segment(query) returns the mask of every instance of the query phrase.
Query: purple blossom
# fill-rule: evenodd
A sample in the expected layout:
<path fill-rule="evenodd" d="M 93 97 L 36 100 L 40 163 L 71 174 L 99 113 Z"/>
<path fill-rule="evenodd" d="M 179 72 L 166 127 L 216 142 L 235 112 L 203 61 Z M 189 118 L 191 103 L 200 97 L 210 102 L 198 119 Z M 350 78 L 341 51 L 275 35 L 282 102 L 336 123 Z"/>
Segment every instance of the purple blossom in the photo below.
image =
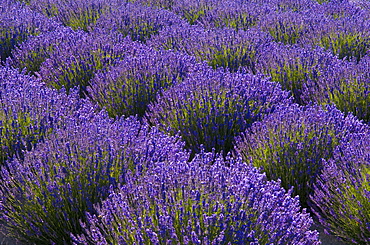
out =
<path fill-rule="evenodd" d="M 109 197 L 100 204 L 95 205 L 96 214 L 88 213 L 86 222 L 81 225 L 85 228 L 81 234 L 73 234 L 74 244 L 93 244 L 97 238 L 103 244 L 272 244 L 320 244 L 317 231 L 309 231 L 312 221 L 306 210 L 300 211 L 298 196 L 292 199 L 290 191 L 286 192 L 281 186 L 279 182 L 267 182 L 264 174 L 260 174 L 257 169 L 237 159 L 229 158 L 225 161 L 218 156 L 213 165 L 209 165 L 216 157 L 211 153 L 200 153 L 191 162 L 181 161 L 159 164 L 139 180 L 135 179 L 118 190 L 110 192 Z"/>

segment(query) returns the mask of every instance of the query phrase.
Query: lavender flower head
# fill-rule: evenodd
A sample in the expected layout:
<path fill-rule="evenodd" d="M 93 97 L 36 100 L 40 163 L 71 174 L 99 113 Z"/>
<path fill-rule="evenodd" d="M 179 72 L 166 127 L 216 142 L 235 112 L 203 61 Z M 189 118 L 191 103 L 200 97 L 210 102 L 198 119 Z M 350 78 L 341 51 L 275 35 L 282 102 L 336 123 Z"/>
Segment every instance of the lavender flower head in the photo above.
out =
<path fill-rule="evenodd" d="M 97 213 L 87 214 L 87 221 L 82 224 L 83 228 L 83 233 L 72 235 L 75 244 L 201 244 L 321 244 L 318 240 L 318 232 L 309 230 L 312 220 L 306 210 L 300 211 L 298 196 L 292 199 L 290 191 L 286 192 L 280 185 L 279 181 L 267 181 L 265 175 L 260 173 L 257 169 L 239 159 L 229 158 L 225 161 L 219 156 L 214 163 L 215 156 L 211 153 L 201 153 L 195 157 L 192 162 L 175 162 L 159 164 L 139 180 L 135 179 L 118 190 L 111 191 L 109 197 L 100 204 L 95 205 Z"/>

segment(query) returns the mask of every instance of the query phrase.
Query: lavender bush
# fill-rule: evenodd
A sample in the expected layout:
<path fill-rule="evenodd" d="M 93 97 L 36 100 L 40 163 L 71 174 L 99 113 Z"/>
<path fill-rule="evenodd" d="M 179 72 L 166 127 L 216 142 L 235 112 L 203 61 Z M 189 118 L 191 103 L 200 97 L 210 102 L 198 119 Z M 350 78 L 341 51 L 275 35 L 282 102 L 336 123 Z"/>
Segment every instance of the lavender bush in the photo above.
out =
<path fill-rule="evenodd" d="M 370 151 L 369 142 L 370 138 L 368 133 L 354 136 L 350 142 L 342 145 L 335 150 L 331 159 L 325 161 L 323 170 L 318 179 L 314 189 L 314 193 L 312 197 L 312 204 L 321 224 L 324 226 L 326 232 L 330 233 L 351 244 L 369 244 L 370 240 L 370 164 Z"/>
<path fill-rule="evenodd" d="M 144 42 L 152 36 L 158 33 L 163 27 L 170 27 L 173 25 L 178 25 L 186 22 L 180 18 L 180 17 L 173 13 L 163 9 L 154 8 L 135 3 L 126 2 L 119 5 L 117 8 L 113 8 L 98 19 L 95 28 L 99 28 L 106 31 L 112 30 L 120 32 L 125 36 L 130 36 L 134 40 Z"/>
<path fill-rule="evenodd" d="M 291 91 L 295 102 L 302 105 L 308 104 L 312 101 L 318 102 L 318 100 L 326 90 L 329 87 L 333 87 L 336 82 L 331 80 L 325 83 L 322 81 L 327 78 L 332 79 L 332 77 L 324 75 L 327 73 L 334 73 L 337 71 L 332 67 L 337 67 L 345 62 L 343 62 L 329 52 L 326 51 L 319 47 L 313 48 L 302 48 L 298 45 L 289 46 L 275 43 L 270 43 L 265 49 L 261 51 L 256 67 L 258 72 L 270 75 L 272 80 L 280 83 L 283 89 Z M 336 77 L 340 77 L 339 73 Z"/>
<path fill-rule="evenodd" d="M 303 90 L 304 100 L 309 101 L 314 101 L 321 104 L 335 104 L 337 108 L 346 113 L 352 113 L 360 119 L 366 122 L 370 122 L 370 113 L 369 109 L 370 101 L 369 93 L 370 93 L 369 86 L 370 58 L 367 54 L 359 63 L 355 62 L 344 62 L 338 63 L 325 70 L 317 81 L 317 86 L 314 87 L 304 86 Z"/>
<path fill-rule="evenodd" d="M 80 86 L 80 96 L 86 97 L 86 88 L 96 72 L 106 68 L 128 55 L 133 55 L 146 49 L 146 47 L 127 38 L 116 32 L 107 33 L 103 33 L 98 30 L 85 35 L 75 40 L 67 40 L 56 47 L 47 60 L 41 65 L 40 74 L 42 81 L 52 87 L 59 89 L 64 87 L 67 91 L 76 86 Z"/>
<path fill-rule="evenodd" d="M 291 104 L 291 99 L 288 93 L 281 90 L 279 85 L 259 76 L 255 76 L 241 73 L 232 73 L 219 70 L 215 71 L 207 67 L 189 74 L 188 78 L 183 82 L 175 85 L 158 96 L 156 101 L 150 104 L 145 118 L 153 125 L 166 132 L 173 134 L 180 132 L 181 136 L 186 143 L 187 148 L 191 149 L 193 153 L 199 153 L 203 144 L 205 150 L 210 151 L 214 148 L 218 152 L 223 151 L 225 155 L 229 151 L 233 148 L 233 141 L 234 137 L 247 128 L 254 122 L 261 119 L 264 115 L 273 111 L 278 104 Z"/>
<path fill-rule="evenodd" d="M 345 116 L 339 110 L 332 106 L 328 106 L 324 109 L 317 105 L 313 105 L 302 107 L 295 105 L 283 107 L 271 114 L 266 116 L 263 121 L 254 123 L 251 128 L 247 129 L 245 133 L 238 137 L 235 144 L 235 154 L 241 156 L 246 161 L 251 161 L 255 167 L 261 167 L 269 179 L 281 179 L 282 186 L 287 189 L 294 187 L 294 195 L 299 195 L 301 200 L 302 206 L 306 207 L 316 179 L 323 167 L 323 159 L 329 159 L 333 154 L 334 149 L 345 139 L 346 135 L 353 133 L 359 133 L 369 129 L 363 124 L 351 115 Z"/>
<path fill-rule="evenodd" d="M 1 61 L 5 61 L 6 58 L 10 56 L 12 50 L 19 44 L 24 41 L 31 36 L 36 36 L 42 33 L 50 31 L 56 29 L 59 25 L 57 22 L 53 21 L 38 13 L 31 10 L 23 4 L 12 0 L 2 0 L 0 3 L 0 55 Z"/>
<path fill-rule="evenodd" d="M 12 50 L 11 57 L 6 60 L 7 64 L 20 69 L 25 69 L 29 72 L 34 75 L 39 76 L 40 68 L 43 62 L 47 59 L 51 57 L 53 52 L 57 49 L 59 45 L 63 45 L 63 43 L 67 43 L 71 44 L 77 42 L 75 41 L 81 39 L 87 35 L 84 31 L 74 31 L 69 27 L 60 27 L 53 31 L 41 34 L 37 36 L 32 36 Z"/>
<path fill-rule="evenodd" d="M 87 89 L 90 98 L 102 108 L 105 108 L 111 117 L 135 115 L 143 116 L 149 103 L 155 100 L 156 94 L 166 89 L 171 86 L 184 80 L 189 72 L 196 66 L 196 62 L 194 58 L 180 53 L 175 53 L 167 51 L 147 50 L 149 51 L 135 57 L 129 56 L 116 64 L 107 71 L 98 73 L 91 81 L 90 85 Z"/>
<path fill-rule="evenodd" d="M 0 165 L 4 163 L 5 159 L 15 157 L 22 161 L 25 150 L 29 151 L 36 147 L 34 146 L 43 140 L 55 129 L 63 126 L 63 118 L 74 114 L 80 108 L 90 108 L 92 114 L 94 111 L 91 104 L 86 101 L 79 100 L 78 96 L 74 90 L 68 97 L 63 90 L 59 92 L 48 88 L 33 77 L 24 74 L 15 69 L 8 67 L 0 67 L 0 161 Z"/>
<path fill-rule="evenodd" d="M 212 165 L 214 157 L 212 153 L 207 154 L 203 153 L 198 155 L 192 162 L 176 162 L 159 164 L 139 181 L 135 181 L 123 186 L 118 191 L 112 191 L 108 199 L 95 206 L 97 210 L 97 214 L 88 214 L 86 222 L 82 224 L 84 229 L 82 234 L 73 236 L 75 244 L 225 244 L 320 244 L 317 232 L 309 230 L 312 220 L 304 209 L 301 213 L 298 197 L 291 198 L 291 191 L 286 192 L 281 186 L 279 182 L 270 182 L 266 181 L 265 175 L 259 173 L 257 169 L 241 161 L 230 158 L 225 161 L 220 158 Z"/>
<path fill-rule="evenodd" d="M 238 31 L 231 29 L 226 29 L 204 30 L 201 26 L 180 25 L 169 28 L 165 28 L 156 36 L 152 38 L 148 45 L 157 48 L 162 48 L 185 52 L 190 55 L 195 56 L 200 61 L 205 60 L 208 64 L 214 68 L 221 67 L 227 68 L 232 71 L 236 71 L 242 67 L 250 72 L 255 72 L 255 65 L 257 61 L 259 52 L 272 40 L 269 35 L 257 29 L 251 29 L 247 31 Z"/>
<path fill-rule="evenodd" d="M 48 17 L 53 17 L 64 25 L 69 26 L 74 30 L 81 29 L 87 31 L 96 24 L 96 22 L 105 12 L 114 7 L 117 1 L 97 0 L 76 0 L 72 1 L 60 0 L 29 0 L 28 4 L 30 8 L 38 12 L 43 14 Z"/>
<path fill-rule="evenodd" d="M 71 244 L 70 233 L 79 234 L 82 230 L 79 221 L 85 221 L 85 211 L 94 212 L 93 205 L 108 196 L 109 188 L 115 188 L 126 182 L 126 176 L 129 171 L 134 175 L 140 176 L 158 162 L 175 161 L 187 161 L 188 154 L 182 151 L 183 144 L 178 137 L 168 137 L 154 128 L 152 129 L 139 123 L 135 118 L 121 119 L 114 122 L 103 112 L 92 116 L 84 111 L 80 111 L 75 115 L 65 119 L 66 128 L 53 132 L 44 143 L 40 143 L 36 149 L 26 154 L 23 162 L 16 160 L 7 162 L 7 167 L 2 168 L 0 177 L 2 181 L 0 188 L 0 221 L 3 229 L 16 239 L 27 244 Z"/>

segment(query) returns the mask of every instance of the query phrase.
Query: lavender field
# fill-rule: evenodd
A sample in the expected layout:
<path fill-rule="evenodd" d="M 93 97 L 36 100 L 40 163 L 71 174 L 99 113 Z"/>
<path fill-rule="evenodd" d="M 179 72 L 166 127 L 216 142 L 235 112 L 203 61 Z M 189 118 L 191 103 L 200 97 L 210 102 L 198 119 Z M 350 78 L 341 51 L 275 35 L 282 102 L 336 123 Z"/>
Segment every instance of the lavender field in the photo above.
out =
<path fill-rule="evenodd" d="M 0 0 L 0 244 L 149 245 L 229 245 L 233 244 L 316 245 L 370 244 L 370 0 L 55 0 Z"/>

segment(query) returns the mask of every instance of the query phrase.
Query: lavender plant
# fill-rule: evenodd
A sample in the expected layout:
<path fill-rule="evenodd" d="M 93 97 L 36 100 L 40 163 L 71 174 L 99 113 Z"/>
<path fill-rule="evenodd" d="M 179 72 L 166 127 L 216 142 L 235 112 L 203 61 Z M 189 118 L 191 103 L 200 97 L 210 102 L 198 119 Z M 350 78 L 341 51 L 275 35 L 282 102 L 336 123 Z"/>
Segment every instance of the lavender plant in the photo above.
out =
<path fill-rule="evenodd" d="M 351 244 L 368 244 L 370 241 L 370 177 L 370 159 L 369 134 L 367 133 L 356 135 L 348 142 L 342 145 L 335 150 L 332 158 L 324 162 L 324 167 L 321 174 L 318 177 L 317 183 L 315 186 L 311 204 L 320 222 L 324 227 L 326 232 L 334 235 L 342 240 Z"/>
<path fill-rule="evenodd" d="M 195 24 L 199 18 L 201 18 L 214 8 L 218 3 L 220 1 L 216 0 L 181 0 L 183 1 L 176 0 L 172 6 L 171 11 L 172 11 L 187 20 L 187 22 L 191 25 Z"/>
<path fill-rule="evenodd" d="M 101 16 L 107 11 L 111 8 L 115 6 L 116 1 L 98 0 L 76 0 L 72 1 L 62 0 L 30 0 L 29 5 L 30 8 L 43 14 L 48 17 L 53 17 L 64 25 L 69 26 L 74 30 L 81 29 L 85 31 L 89 31 L 91 27 L 95 25 L 100 16 Z"/>
<path fill-rule="evenodd" d="M 316 28 L 312 35 L 313 35 L 312 39 L 314 44 L 322 47 L 336 55 L 341 59 L 346 59 L 350 60 L 353 59 L 359 62 L 366 53 L 370 46 L 370 35 L 368 23 L 367 21 L 362 21 L 362 18 L 356 18 L 359 16 L 351 16 L 349 17 L 341 18 L 324 22 Z"/>
<path fill-rule="evenodd" d="M 254 123 L 246 132 L 236 139 L 235 148 L 235 154 L 241 156 L 246 161 L 251 161 L 255 167 L 261 167 L 266 174 L 268 179 L 281 179 L 282 186 L 287 189 L 294 187 L 293 195 L 299 195 L 302 206 L 308 207 L 309 194 L 312 194 L 314 184 L 318 175 L 323 168 L 323 159 L 328 159 L 333 156 L 333 151 L 345 138 L 349 133 L 358 133 L 369 129 L 352 115 L 346 116 L 333 106 L 328 106 L 324 109 L 317 105 L 313 105 L 302 107 L 295 105 L 289 105 L 278 109 L 273 113 L 265 117 L 263 121 Z"/>
<path fill-rule="evenodd" d="M 267 6 L 252 2 L 243 2 L 233 1 L 227 0 L 229 1 L 219 1 L 216 6 L 199 17 L 195 23 L 201 25 L 207 29 L 218 28 L 229 28 L 237 30 L 243 30 L 245 31 L 257 24 L 262 16 L 269 15 L 272 10 Z"/>
<path fill-rule="evenodd" d="M 103 69 L 107 68 L 126 56 L 135 54 L 146 49 L 144 45 L 134 42 L 127 38 L 116 32 L 107 33 L 98 31 L 87 34 L 76 40 L 67 40 L 56 47 L 47 60 L 41 65 L 40 74 L 43 82 L 55 88 L 59 89 L 64 87 L 67 91 L 76 86 L 80 86 L 80 97 L 86 97 L 86 88 L 96 72 Z"/>
<path fill-rule="evenodd" d="M 144 42 L 152 36 L 157 34 L 162 28 L 180 24 L 186 22 L 175 14 L 166 10 L 142 5 L 138 3 L 133 3 L 127 2 L 120 4 L 117 8 L 113 8 L 97 20 L 95 27 L 105 30 L 114 30 L 119 32 L 126 36 L 130 36 L 134 40 Z"/>
<path fill-rule="evenodd" d="M 288 93 L 281 90 L 279 85 L 268 80 L 260 76 L 255 76 L 247 74 L 225 72 L 221 70 L 213 70 L 206 67 L 189 74 L 188 78 L 163 92 L 164 93 L 157 96 L 157 100 L 149 105 L 145 117 L 152 125 L 156 125 L 159 129 L 174 135 L 179 131 L 182 138 L 186 143 L 186 147 L 194 153 L 199 153 L 203 144 L 206 151 L 210 151 L 214 149 L 218 152 L 222 151 L 226 155 L 233 147 L 233 141 L 235 136 L 244 131 L 254 122 L 261 119 L 264 115 L 273 111 L 278 104 L 291 104 L 291 99 Z"/>
<path fill-rule="evenodd" d="M 355 62 L 342 62 L 332 66 L 324 72 L 317 82 L 318 86 L 313 89 L 312 87 L 303 87 L 303 93 L 306 100 L 311 100 L 324 105 L 327 104 L 335 104 L 337 108 L 346 113 L 352 113 L 360 119 L 366 122 L 370 122 L 370 113 L 369 109 L 370 101 L 369 86 L 370 58 L 367 54 L 359 63 Z"/>
<path fill-rule="evenodd" d="M 63 118 L 73 114 L 81 107 L 92 108 L 92 105 L 85 101 L 79 100 L 75 90 L 68 96 L 62 91 L 59 92 L 48 88 L 34 78 L 9 67 L 0 67 L 0 163 L 1 166 L 6 159 L 17 158 L 22 162 L 25 152 L 34 149 L 37 144 L 43 141 L 55 129 L 63 126 Z M 90 109 L 92 114 L 94 109 Z"/>
<path fill-rule="evenodd" d="M 251 72 L 255 72 L 255 65 L 257 61 L 259 52 L 272 40 L 269 35 L 257 29 L 251 29 L 247 31 L 238 31 L 231 29 L 225 29 L 205 30 L 199 26 L 180 25 L 169 28 L 165 28 L 155 37 L 147 45 L 157 48 L 169 49 L 186 52 L 188 54 L 194 56 L 200 61 L 205 60 L 212 68 L 223 67 L 232 71 L 236 71 L 242 68 Z"/>
<path fill-rule="evenodd" d="M 320 92 L 325 87 L 323 82 L 326 78 L 333 79 L 325 73 L 334 71 L 333 67 L 336 67 L 343 63 L 343 62 L 329 52 L 326 51 L 319 47 L 313 48 L 302 48 L 298 45 L 288 46 L 280 44 L 272 43 L 261 51 L 256 67 L 258 72 L 271 76 L 272 80 L 280 83 L 283 89 L 291 91 L 295 102 L 302 105 L 308 104 L 313 101 L 318 103 L 318 98 L 313 95 L 321 96 L 324 91 Z M 328 87 L 333 86 L 333 82 L 327 82 Z"/>
<path fill-rule="evenodd" d="M 6 58 L 10 56 L 12 50 L 18 45 L 24 41 L 31 36 L 36 36 L 42 33 L 50 31 L 55 29 L 60 25 L 54 21 L 49 19 L 42 15 L 31 10 L 25 5 L 15 1 L 11 0 L 2 0 L 0 4 L 0 58 L 1 58 L 0 62 L 4 62 Z"/>
<path fill-rule="evenodd" d="M 133 181 L 116 191 L 111 191 L 110 196 L 100 204 L 96 205 L 97 214 L 87 214 L 87 220 L 83 225 L 83 234 L 73 234 L 75 244 L 151 244 L 308 244 L 319 244 L 317 231 L 308 230 L 313 221 L 304 209 L 301 213 L 298 197 L 292 198 L 291 191 L 286 192 L 281 186 L 279 182 L 268 182 L 263 174 L 259 173 L 257 169 L 237 159 L 229 159 L 225 161 L 220 158 L 212 165 L 214 157 L 212 153 L 207 154 L 203 153 L 198 155 L 192 162 L 176 162 L 159 164 L 139 181 Z"/>
<path fill-rule="evenodd" d="M 155 129 L 141 124 L 134 117 L 112 121 L 104 111 L 98 114 L 91 115 L 82 110 L 74 115 L 65 119 L 65 128 L 53 132 L 44 143 L 39 144 L 36 149 L 26 154 L 23 162 L 16 160 L 7 162 L 7 167 L 2 167 L 0 177 L 2 183 L 0 187 L 0 222 L 5 231 L 18 240 L 27 244 L 72 244 L 70 233 L 78 234 L 83 231 L 79 221 L 86 221 L 85 212 L 94 212 L 93 205 L 108 197 L 109 189 L 126 183 L 126 176 L 129 171 L 138 178 L 158 162 L 177 161 L 187 161 L 188 154 L 182 151 L 183 144 L 178 137 L 169 137 Z"/>
<path fill-rule="evenodd" d="M 6 60 L 7 64 L 20 69 L 25 69 L 33 75 L 40 76 L 39 74 L 41 65 L 46 59 L 50 58 L 59 45 L 66 43 L 72 44 L 77 40 L 83 38 L 87 34 L 82 31 L 74 31 L 69 27 L 60 27 L 55 30 L 35 36 L 30 37 L 25 41 L 12 50 L 11 57 Z"/>
<path fill-rule="evenodd" d="M 91 84 L 87 89 L 90 98 L 102 108 L 105 108 L 111 117 L 135 115 L 143 116 L 149 103 L 155 100 L 156 94 L 163 91 L 169 87 L 184 80 L 189 72 L 196 66 L 196 62 L 194 58 L 180 53 L 175 53 L 168 51 L 147 50 L 149 51 L 135 57 L 130 56 L 122 60 L 105 72 L 100 72 L 91 80 Z"/>

